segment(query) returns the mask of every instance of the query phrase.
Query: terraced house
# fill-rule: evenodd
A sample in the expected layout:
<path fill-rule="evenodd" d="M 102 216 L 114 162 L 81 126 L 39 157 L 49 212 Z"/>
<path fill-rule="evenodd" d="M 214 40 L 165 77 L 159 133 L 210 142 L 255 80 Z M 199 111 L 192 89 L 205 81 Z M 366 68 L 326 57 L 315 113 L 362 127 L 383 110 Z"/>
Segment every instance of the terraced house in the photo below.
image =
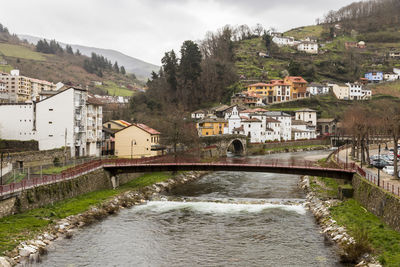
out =
<path fill-rule="evenodd" d="M 258 83 L 249 85 L 247 88 L 249 94 L 255 94 L 263 99 L 264 104 L 269 104 L 283 102 L 291 100 L 290 93 L 290 84 L 286 83 L 282 80 L 273 80 L 269 83 Z"/>

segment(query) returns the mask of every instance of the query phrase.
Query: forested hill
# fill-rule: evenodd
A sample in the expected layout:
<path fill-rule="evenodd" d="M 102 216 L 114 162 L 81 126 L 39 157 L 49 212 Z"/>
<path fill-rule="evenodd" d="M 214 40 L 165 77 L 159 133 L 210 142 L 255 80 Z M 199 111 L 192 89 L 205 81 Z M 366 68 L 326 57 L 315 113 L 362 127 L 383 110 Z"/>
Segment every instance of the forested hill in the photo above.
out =
<path fill-rule="evenodd" d="M 7 28 L 0 24 L 0 71 L 8 72 L 12 69 L 19 69 L 22 75 L 34 78 L 51 81 L 55 83 L 60 82 L 75 85 L 88 86 L 92 92 L 102 94 L 130 96 L 136 92 L 135 89 L 143 87 L 143 82 L 139 81 L 134 74 L 129 74 L 121 63 L 109 59 L 101 55 L 93 54 L 89 57 L 83 55 L 78 49 L 74 49 L 70 46 L 64 47 L 54 40 L 48 42 L 43 40 L 36 46 L 20 40 L 17 35 L 11 34 Z M 104 85 L 97 85 L 100 81 Z"/>
<path fill-rule="evenodd" d="M 398 32 L 400 23 L 400 0 L 370 0 L 366 1 L 355 2 L 336 11 L 331 11 L 324 17 L 323 22 L 327 24 L 333 24 L 340 23 L 343 29 L 349 34 L 354 30 L 363 33 L 386 31 Z"/>
<path fill-rule="evenodd" d="M 97 53 L 95 54 L 101 55 L 107 58 L 113 62 L 117 61 L 121 65 L 123 65 L 128 73 L 133 73 L 139 78 L 146 80 L 149 78 L 152 71 L 158 71 L 159 66 L 154 65 L 144 61 L 124 54 L 118 51 L 110 49 L 105 49 L 85 46 L 81 45 L 71 44 L 72 50 L 78 50 L 84 55 L 90 57 L 92 53 Z M 36 44 L 41 38 L 29 35 L 17 35 L 22 40 L 26 39 L 29 43 Z M 64 49 L 68 44 L 60 42 L 59 43 Z"/>

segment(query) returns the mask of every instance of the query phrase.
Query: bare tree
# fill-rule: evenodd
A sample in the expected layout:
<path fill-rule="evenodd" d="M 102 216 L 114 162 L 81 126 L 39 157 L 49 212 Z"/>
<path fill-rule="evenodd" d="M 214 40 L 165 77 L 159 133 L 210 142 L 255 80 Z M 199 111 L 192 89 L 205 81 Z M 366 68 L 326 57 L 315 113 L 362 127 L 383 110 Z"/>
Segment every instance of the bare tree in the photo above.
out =
<path fill-rule="evenodd" d="M 261 36 L 264 31 L 264 30 L 263 26 L 259 23 L 257 23 L 256 26 L 255 25 L 252 29 L 253 33 L 257 35 L 257 36 Z"/>

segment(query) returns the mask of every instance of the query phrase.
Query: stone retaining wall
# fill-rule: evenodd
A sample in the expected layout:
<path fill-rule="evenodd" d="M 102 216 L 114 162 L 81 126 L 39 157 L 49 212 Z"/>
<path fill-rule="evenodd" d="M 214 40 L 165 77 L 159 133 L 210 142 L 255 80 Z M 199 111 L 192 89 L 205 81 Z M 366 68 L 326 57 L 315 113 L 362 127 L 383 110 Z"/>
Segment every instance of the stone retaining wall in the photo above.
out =
<path fill-rule="evenodd" d="M 66 151 L 62 148 L 59 149 L 57 149 L 38 151 L 30 151 L 24 152 L 10 153 L 9 157 L 5 157 L 3 164 L 12 163 L 14 167 L 19 168 L 17 162 L 22 162 L 24 167 L 38 166 L 41 165 L 52 164 L 55 157 L 59 158 L 62 162 L 66 154 L 68 161 L 70 158 L 70 152 L 69 147 Z"/>
<path fill-rule="evenodd" d="M 16 194 L 9 198 L 0 201 L 0 217 L 2 217 L 26 211 L 37 208 L 43 207 L 47 205 L 83 194 L 104 189 L 112 189 L 111 180 L 109 174 L 101 169 L 100 169 L 73 179 L 51 184 L 28 189 Z M 123 184 L 143 174 L 140 173 L 133 173 L 131 174 L 127 174 L 121 175 L 119 183 Z"/>
<path fill-rule="evenodd" d="M 400 198 L 399 198 L 369 182 L 365 179 L 358 175 L 354 175 L 352 183 L 354 190 L 354 198 L 361 203 L 362 206 L 375 215 L 380 217 L 384 222 L 397 231 L 400 231 Z"/>
<path fill-rule="evenodd" d="M 12 152 L 33 151 L 37 151 L 39 150 L 38 141 L 33 140 L 27 141 L 12 140 L 8 140 L 0 139 L 0 153 L 1 151 Z"/>
<path fill-rule="evenodd" d="M 317 139 L 313 140 L 307 140 L 295 141 L 279 142 L 275 142 L 260 144 L 250 144 L 249 147 L 254 147 L 266 149 L 278 148 L 282 147 L 295 146 L 300 146 L 319 145 L 330 145 L 330 140 L 328 139 Z"/>

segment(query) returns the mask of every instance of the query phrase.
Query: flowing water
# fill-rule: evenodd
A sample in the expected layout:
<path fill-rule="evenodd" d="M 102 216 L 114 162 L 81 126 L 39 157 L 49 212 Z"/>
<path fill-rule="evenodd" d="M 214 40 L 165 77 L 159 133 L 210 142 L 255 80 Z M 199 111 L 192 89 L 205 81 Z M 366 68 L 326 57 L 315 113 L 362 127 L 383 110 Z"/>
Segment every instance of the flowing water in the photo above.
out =
<path fill-rule="evenodd" d="M 117 215 L 79 231 L 71 240 L 58 240 L 39 266 L 325 266 L 340 266 L 333 246 L 325 242 L 311 213 L 305 210 L 302 204 L 305 195 L 297 188 L 298 176 L 278 174 L 235 172 L 214 172 L 195 182 L 180 187 L 157 200 L 150 201 L 146 204 L 123 210 Z M 258 159 L 283 158 L 305 158 L 320 155 L 322 152 L 304 152 L 253 157 Z"/>

